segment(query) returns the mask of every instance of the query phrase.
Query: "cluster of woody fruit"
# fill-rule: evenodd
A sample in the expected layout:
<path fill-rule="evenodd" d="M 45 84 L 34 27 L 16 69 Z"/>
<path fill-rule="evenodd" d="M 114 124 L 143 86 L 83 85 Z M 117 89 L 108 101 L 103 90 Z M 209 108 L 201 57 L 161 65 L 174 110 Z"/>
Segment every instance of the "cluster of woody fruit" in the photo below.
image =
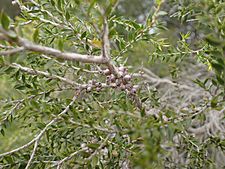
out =
<path fill-rule="evenodd" d="M 131 81 L 132 77 L 128 72 L 127 68 L 123 67 L 119 67 L 118 70 L 118 74 L 120 75 L 116 77 L 115 75 L 111 73 L 109 69 L 105 69 L 103 72 L 106 76 L 106 84 L 113 88 L 117 88 L 128 93 L 132 95 L 135 95 L 139 87 L 138 85 L 132 85 Z"/>
<path fill-rule="evenodd" d="M 95 90 L 99 92 L 103 87 L 107 87 L 116 88 L 126 92 L 131 95 L 135 95 L 136 94 L 139 87 L 138 85 L 132 85 L 131 81 L 132 77 L 128 72 L 127 68 L 123 67 L 119 67 L 118 70 L 118 72 L 119 76 L 115 76 L 114 73 L 113 75 L 109 69 L 105 69 L 101 72 L 105 75 L 106 75 L 106 83 L 102 83 L 98 82 L 95 80 L 89 80 L 87 84 L 81 87 L 84 89 L 88 92 L 90 92 L 93 90 Z"/>

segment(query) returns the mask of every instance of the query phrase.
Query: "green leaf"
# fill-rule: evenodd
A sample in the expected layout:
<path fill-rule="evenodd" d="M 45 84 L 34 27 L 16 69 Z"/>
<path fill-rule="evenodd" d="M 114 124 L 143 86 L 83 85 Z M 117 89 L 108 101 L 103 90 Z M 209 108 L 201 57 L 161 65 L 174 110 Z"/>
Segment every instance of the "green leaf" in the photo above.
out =
<path fill-rule="evenodd" d="M 55 62 L 53 59 L 51 60 L 49 60 L 44 66 L 44 67 L 46 70 L 51 68 L 51 66 L 52 68 Z"/>
<path fill-rule="evenodd" d="M 64 43 L 62 39 L 59 39 L 58 44 L 58 49 L 62 51 L 63 51 L 64 47 Z"/>
<path fill-rule="evenodd" d="M 10 23 L 10 18 L 4 13 L 2 13 L 1 16 L 1 23 L 3 28 L 7 30 L 9 29 Z"/>
<path fill-rule="evenodd" d="M 79 5 L 80 5 L 80 0 L 75 0 L 75 3 Z"/>
<path fill-rule="evenodd" d="M 193 82 L 199 85 L 200 87 L 205 88 L 205 86 L 204 82 L 203 82 L 198 79 L 194 80 Z"/>
<path fill-rule="evenodd" d="M 51 3 L 54 7 L 55 5 L 55 1 L 54 0 L 50 0 Z"/>
<path fill-rule="evenodd" d="M 211 101 L 211 106 L 212 108 L 216 108 L 218 100 L 217 101 L 217 97 L 214 97 Z"/>
<path fill-rule="evenodd" d="M 148 100 L 149 97 L 144 97 L 146 98 L 142 98 L 141 101 L 143 103 Z"/>
<path fill-rule="evenodd" d="M 14 88 L 18 90 L 23 90 L 27 88 L 23 85 L 16 85 Z"/>
<path fill-rule="evenodd" d="M 36 29 L 33 34 L 33 38 L 34 42 L 36 42 L 37 44 L 39 35 L 39 29 Z"/>
<path fill-rule="evenodd" d="M 217 75 L 216 77 L 218 82 L 220 83 L 218 84 L 224 85 L 225 83 L 223 79 L 221 77 Z"/>
<path fill-rule="evenodd" d="M 5 135 L 4 129 L 1 129 L 0 131 L 3 136 Z"/>
<path fill-rule="evenodd" d="M 6 156 L 5 158 L 8 163 L 11 164 L 13 163 L 13 158 L 10 156 Z"/>
<path fill-rule="evenodd" d="M 209 35 L 205 37 L 205 39 L 210 45 L 215 46 L 221 46 L 222 44 L 222 42 L 217 38 L 212 35 Z"/>
<path fill-rule="evenodd" d="M 101 145 L 97 144 L 91 143 L 86 145 L 88 146 L 87 147 L 91 148 L 92 149 L 96 149 Z"/>
<path fill-rule="evenodd" d="M 144 117 L 146 114 L 145 110 L 146 109 L 142 108 L 141 112 L 140 112 L 142 117 Z"/>
<path fill-rule="evenodd" d="M 86 31 L 82 33 L 81 38 L 82 39 L 87 36 L 87 32 Z"/>
<path fill-rule="evenodd" d="M 224 70 L 224 65 L 221 63 L 219 63 L 215 61 L 211 62 L 212 67 L 216 70 L 216 71 L 221 72 Z"/>
<path fill-rule="evenodd" d="M 155 1 L 157 5 L 160 5 L 162 2 L 162 0 L 157 0 Z"/>
<path fill-rule="evenodd" d="M 93 0 L 90 5 L 87 11 L 88 16 L 89 15 L 92 8 L 94 8 L 94 6 L 97 0 Z"/>
<path fill-rule="evenodd" d="M 92 167 L 92 168 L 96 168 L 97 165 L 99 160 L 97 156 L 94 156 L 92 159 L 91 163 Z"/>
<path fill-rule="evenodd" d="M 2 57 L 0 57 L 0 65 L 4 64 L 4 58 Z"/>
<path fill-rule="evenodd" d="M 70 18 L 70 15 L 68 11 L 66 11 L 66 17 L 65 15 L 67 22 Z"/>
<path fill-rule="evenodd" d="M 58 0 L 57 3 L 57 7 L 60 9 L 58 10 L 62 10 L 62 0 Z"/>
<path fill-rule="evenodd" d="M 43 129 L 45 126 L 45 124 L 40 122 L 38 124 L 37 122 L 37 126 L 39 129 Z"/>

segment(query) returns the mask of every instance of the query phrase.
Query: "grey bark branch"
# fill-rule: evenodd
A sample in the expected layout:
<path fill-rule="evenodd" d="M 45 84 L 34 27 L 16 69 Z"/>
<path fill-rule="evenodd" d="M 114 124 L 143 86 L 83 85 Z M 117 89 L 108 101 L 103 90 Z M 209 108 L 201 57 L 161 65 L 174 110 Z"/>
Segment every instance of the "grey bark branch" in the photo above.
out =
<path fill-rule="evenodd" d="M 20 147 L 15 149 L 8 152 L 7 152 L 0 154 L 0 158 L 1 157 L 12 154 L 26 148 L 32 145 L 35 141 L 36 140 L 31 140 L 31 141 L 24 145 Z"/>
<path fill-rule="evenodd" d="M 106 64 L 108 68 L 111 72 L 117 76 L 120 76 L 117 70 L 117 69 L 112 62 L 110 54 L 110 46 L 109 35 L 109 31 L 108 24 L 106 16 L 103 16 L 104 18 L 103 30 L 102 41 L 102 54 L 103 58 L 107 59 L 109 61 Z"/>
<path fill-rule="evenodd" d="M 103 57 L 110 58 L 110 48 L 109 35 L 108 24 L 106 19 L 104 16 L 104 24 L 102 42 L 102 49 Z"/>
<path fill-rule="evenodd" d="M 18 53 L 25 50 L 24 47 L 19 47 L 17 48 L 11 49 L 3 51 L 0 51 L 0 55 L 2 55 L 6 56 L 7 55 L 8 56 L 13 54 Z"/>
<path fill-rule="evenodd" d="M 52 48 L 39 45 L 33 43 L 26 40 L 27 39 L 18 38 L 18 44 L 28 50 L 35 52 L 39 52 L 43 54 L 54 56 L 54 57 L 63 59 L 68 60 L 79 61 L 85 63 L 92 63 L 103 64 L 107 63 L 107 59 L 106 59 L 101 56 L 85 55 L 76 53 L 62 52 L 59 50 Z"/>
<path fill-rule="evenodd" d="M 68 112 L 70 108 L 74 103 L 77 99 L 78 95 L 75 95 L 69 105 L 55 118 L 47 124 L 43 130 L 41 130 L 41 132 L 34 138 L 35 142 L 35 143 L 32 153 L 25 169 L 28 169 L 31 164 L 31 163 L 33 159 L 39 143 L 42 137 L 46 131 L 49 127 L 50 126 L 57 121 L 59 117 L 60 117 L 64 114 Z"/>
<path fill-rule="evenodd" d="M 52 168 L 57 166 L 57 169 L 60 169 L 61 165 L 66 161 L 67 161 L 71 159 L 76 155 L 84 151 L 88 150 L 88 148 L 87 147 L 83 148 L 73 153 L 59 161 L 55 164 L 50 167 Z"/>
<path fill-rule="evenodd" d="M 23 71 L 33 75 L 40 75 L 53 79 L 57 79 L 71 85 L 79 86 L 81 85 L 71 80 L 57 75 L 53 75 L 47 72 L 36 70 L 26 67 L 24 67 L 18 64 L 14 63 L 13 62 L 10 66 L 9 64 L 10 67 L 17 68 Z"/>
<path fill-rule="evenodd" d="M 0 154 L 0 158 L 1 157 L 12 154 L 19 151 L 24 149 L 30 146 L 34 143 L 35 143 L 34 150 L 33 148 L 32 154 L 29 160 L 26 168 L 28 168 L 31 164 L 32 161 L 34 157 L 35 152 L 37 148 L 38 143 L 39 143 L 41 138 L 42 138 L 43 135 L 50 126 L 58 120 L 61 116 L 69 111 L 70 106 L 74 104 L 75 100 L 76 101 L 79 94 L 79 93 L 75 95 L 70 103 L 60 114 L 47 124 L 43 130 L 41 130 L 41 132 L 32 140 L 26 144 L 20 147 L 15 149 L 8 152 L 7 152 Z"/>
<path fill-rule="evenodd" d="M 11 37 L 10 32 L 7 31 L 1 27 L 0 26 L 0 31 L 2 34 L 1 36 L 0 34 L 0 39 L 13 42 L 20 46 L 20 47 L 24 47 L 25 50 L 27 50 L 53 56 L 57 58 L 60 58 L 66 60 L 70 60 L 77 61 L 85 63 L 91 63 L 104 64 L 108 63 L 108 59 L 101 56 L 88 55 L 75 53 L 65 52 L 52 48 L 36 44 L 35 44 L 31 42 L 26 39 L 18 37 L 14 38 L 9 38 Z"/>

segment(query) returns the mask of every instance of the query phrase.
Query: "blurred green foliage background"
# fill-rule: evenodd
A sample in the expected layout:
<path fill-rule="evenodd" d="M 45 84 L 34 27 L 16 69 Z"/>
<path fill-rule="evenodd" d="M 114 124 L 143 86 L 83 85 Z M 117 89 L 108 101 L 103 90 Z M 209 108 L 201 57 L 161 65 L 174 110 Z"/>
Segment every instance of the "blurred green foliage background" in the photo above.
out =
<path fill-rule="evenodd" d="M 116 21 L 119 22 L 120 17 L 128 20 L 115 28 L 124 41 L 129 41 L 130 35 L 143 25 L 147 25 L 149 18 L 156 18 L 156 26 L 149 30 L 148 36 L 139 41 L 133 43 L 121 56 L 116 59 L 127 64 L 130 72 L 138 72 L 144 68 L 152 72 L 154 77 L 158 78 L 162 83 L 155 85 L 144 86 L 146 91 L 142 93 L 145 97 L 141 101 L 149 103 L 149 111 L 159 108 L 158 114 L 139 120 L 128 118 L 122 115 L 117 119 L 111 117 L 117 117 L 108 113 L 101 106 L 97 105 L 99 99 L 111 97 L 118 100 L 114 107 L 114 100 L 111 107 L 107 102 L 105 107 L 110 108 L 115 108 L 119 112 L 118 107 L 122 104 L 121 109 L 128 110 L 133 106 L 126 103 L 125 95 L 112 92 L 110 96 L 106 93 L 102 93 L 102 98 L 98 93 L 88 96 L 87 102 L 79 102 L 77 107 L 81 106 L 78 115 L 73 115 L 82 122 L 86 122 L 85 120 L 91 124 L 99 120 L 99 125 L 106 118 L 110 117 L 118 128 L 122 127 L 132 129 L 129 133 L 131 138 L 135 139 L 143 136 L 143 152 L 139 151 L 139 144 L 134 143 L 131 147 L 137 146 L 137 150 L 140 154 L 131 157 L 137 166 L 141 166 L 146 169 L 150 164 L 152 168 L 156 165 L 151 161 L 157 161 L 161 166 L 165 165 L 159 160 L 162 155 L 168 156 L 168 164 L 170 159 L 174 147 L 160 144 L 165 143 L 176 145 L 178 144 L 177 150 L 186 158 L 182 151 L 186 151 L 190 156 L 192 166 L 202 167 L 206 163 L 213 168 L 214 166 L 210 160 L 204 161 L 204 153 L 207 154 L 208 146 L 218 143 L 222 145 L 225 142 L 218 139 L 213 140 L 211 137 L 196 139 L 185 130 L 192 125 L 197 128 L 207 120 L 207 115 L 192 115 L 202 109 L 210 107 L 214 111 L 219 111 L 223 105 L 224 86 L 225 78 L 224 72 L 225 70 L 224 61 L 225 45 L 224 41 L 225 21 L 223 11 L 223 4 L 208 0 L 195 1 L 181 0 L 182 1 L 167 0 L 161 5 L 160 11 L 154 4 L 161 2 L 157 0 L 121 0 L 114 13 L 118 17 Z M 2 153 L 22 145 L 27 142 L 32 138 L 36 125 L 39 130 L 48 119 L 54 109 L 57 114 L 66 104 L 67 100 L 59 99 L 64 97 L 67 98 L 73 93 L 69 89 L 68 91 L 54 94 L 49 98 L 40 99 L 38 103 L 27 101 L 28 108 L 23 110 L 23 113 L 31 109 L 33 114 L 25 125 L 30 127 L 24 127 L 22 117 L 15 120 L 5 129 L 0 137 L 0 153 Z M 49 46 L 64 49 L 73 49 L 72 38 L 68 35 L 67 40 L 63 39 L 65 31 L 59 31 L 46 26 L 46 30 L 40 30 L 49 35 L 49 37 L 43 37 L 40 33 L 39 42 L 43 44 L 50 41 Z M 13 88 L 16 84 L 8 74 L 0 74 L 0 106 L 4 106 L 4 100 L 9 99 L 18 99 L 27 96 L 23 93 Z M 63 71 L 55 63 L 41 60 L 37 63 L 32 61 L 32 55 L 30 55 L 27 62 L 30 67 L 40 64 L 36 67 L 46 70 L 50 68 L 53 73 L 58 73 L 63 75 Z M 12 5 L 10 0 L 0 0 L 0 10 L 5 12 L 13 19 L 20 14 L 20 10 L 17 5 Z M 45 87 L 46 78 L 42 81 L 37 78 L 40 92 L 43 88 L 47 90 L 59 82 L 54 82 L 48 81 Z M 176 82 L 195 88 L 199 93 L 187 92 L 181 88 Z M 67 122 L 58 125 L 56 131 L 66 135 Z M 33 27 L 28 25 L 24 27 L 26 38 L 31 38 L 30 34 L 33 33 Z M 85 52 L 89 51 L 87 47 L 76 43 L 78 52 Z M 38 104 L 43 105 L 42 109 L 48 108 L 44 115 L 40 114 Z M 188 98 L 190 102 L 182 102 L 186 107 L 180 109 L 181 101 Z M 181 143 L 175 143 L 176 136 L 181 134 Z M 54 126 L 50 137 L 60 140 L 60 136 L 54 136 Z M 90 34 L 89 36 L 87 32 L 82 34 L 92 39 L 96 34 Z M 132 24 L 133 22 L 135 29 L 127 29 L 126 25 Z M 12 58 L 12 60 L 21 59 L 23 64 L 23 54 L 19 57 Z M 83 139 L 82 131 L 79 131 L 77 135 Z M 168 95 L 169 99 L 161 100 L 164 95 Z M 79 19 L 84 17 L 81 13 L 77 13 Z M 24 81 L 31 81 L 29 74 Z M 70 126 L 71 128 L 70 135 L 76 128 Z M 119 143 L 125 141 L 118 136 Z M 35 117 L 36 118 L 41 121 L 37 125 Z M 156 10 L 159 10 L 156 16 L 153 15 Z M 182 164 L 174 164 L 182 168 Z M 117 50 L 113 49 L 114 54 L 118 52 Z M 83 23 L 77 26 L 82 28 Z M 93 52 L 98 52 L 101 50 L 97 49 Z M 53 104 L 62 104 L 63 106 L 55 105 Z M 121 129 L 120 132 L 128 132 Z M 50 35 L 53 31 L 52 40 Z M 88 132 L 85 128 L 83 133 Z M 78 147 L 81 140 L 78 140 Z M 69 12 L 73 12 L 71 7 Z M 66 18 L 70 18 L 69 13 Z M 85 67 L 90 68 L 90 64 Z M 205 96 L 203 92 L 208 92 Z M 165 139 L 170 136 L 170 140 Z M 173 166 L 173 161 L 171 161 L 171 166 Z M 88 74 L 87 77 L 93 77 Z M 72 36 L 76 33 L 72 32 Z M 54 100 L 51 104 L 51 99 Z M 74 76 L 70 74 L 67 76 Z M 30 125 L 34 122 L 33 126 Z"/>

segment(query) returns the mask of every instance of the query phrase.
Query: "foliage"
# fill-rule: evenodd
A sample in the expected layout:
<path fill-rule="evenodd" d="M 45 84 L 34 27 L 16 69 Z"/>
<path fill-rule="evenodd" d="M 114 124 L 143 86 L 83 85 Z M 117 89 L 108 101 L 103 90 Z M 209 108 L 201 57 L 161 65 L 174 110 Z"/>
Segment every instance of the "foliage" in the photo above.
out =
<path fill-rule="evenodd" d="M 13 1 L 21 10 L 21 14 L 13 19 L 7 16 L 6 11 L 1 12 L 0 41 L 0 72 L 1 76 L 0 107 L 0 130 L 2 135 L 0 139 L 0 168 L 175 168 L 221 168 L 225 166 L 224 159 L 225 142 L 224 138 L 225 52 L 225 14 L 224 2 L 208 0 L 196 1 L 182 0 L 178 2 L 172 0 L 140 1 L 96 0 L 43 0 Z M 166 35 L 175 30 L 180 34 L 176 37 Z M 184 29 L 171 28 L 172 23 Z M 141 4 L 137 10 L 136 3 Z"/>

